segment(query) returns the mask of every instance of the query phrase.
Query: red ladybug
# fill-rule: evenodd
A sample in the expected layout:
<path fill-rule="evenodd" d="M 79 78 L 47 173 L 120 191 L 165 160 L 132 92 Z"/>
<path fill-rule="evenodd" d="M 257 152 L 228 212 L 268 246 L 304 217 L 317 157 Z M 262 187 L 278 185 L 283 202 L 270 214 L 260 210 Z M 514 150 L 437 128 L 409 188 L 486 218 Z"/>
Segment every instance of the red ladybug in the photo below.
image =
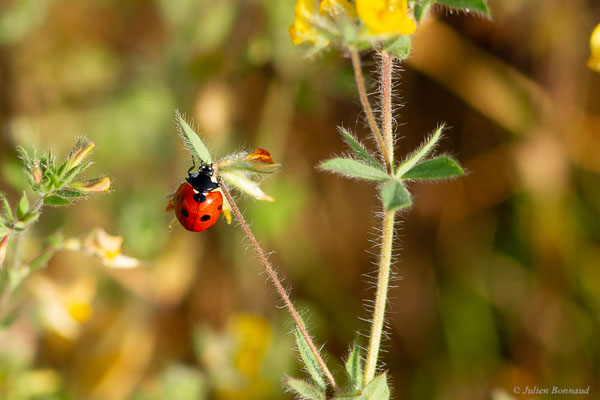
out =
<path fill-rule="evenodd" d="M 197 173 L 190 173 L 194 167 L 190 168 L 186 182 L 182 183 L 167 206 L 167 211 L 173 208 L 177 219 L 183 227 L 190 231 L 199 232 L 204 231 L 216 223 L 222 211 L 223 201 L 222 194 L 218 191 L 219 185 L 211 179 L 214 172 L 211 164 L 202 164 Z"/>

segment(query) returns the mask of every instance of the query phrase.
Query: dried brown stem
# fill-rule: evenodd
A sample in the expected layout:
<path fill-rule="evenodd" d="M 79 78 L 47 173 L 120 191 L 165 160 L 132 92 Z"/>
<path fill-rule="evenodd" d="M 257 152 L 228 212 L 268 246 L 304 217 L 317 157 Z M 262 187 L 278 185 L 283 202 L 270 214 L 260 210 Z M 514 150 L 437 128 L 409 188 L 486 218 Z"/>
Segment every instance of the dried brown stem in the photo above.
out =
<path fill-rule="evenodd" d="M 280 281 L 276 272 L 268 261 L 266 256 L 252 232 L 220 176 L 215 172 L 216 177 L 220 185 L 222 191 L 229 203 L 233 212 L 255 251 L 261 263 L 267 272 L 278 293 L 284 302 L 294 321 L 310 348 L 325 375 L 335 390 L 337 386 L 332 374 L 326 365 L 317 348 L 313 342 L 303 322 Z"/>

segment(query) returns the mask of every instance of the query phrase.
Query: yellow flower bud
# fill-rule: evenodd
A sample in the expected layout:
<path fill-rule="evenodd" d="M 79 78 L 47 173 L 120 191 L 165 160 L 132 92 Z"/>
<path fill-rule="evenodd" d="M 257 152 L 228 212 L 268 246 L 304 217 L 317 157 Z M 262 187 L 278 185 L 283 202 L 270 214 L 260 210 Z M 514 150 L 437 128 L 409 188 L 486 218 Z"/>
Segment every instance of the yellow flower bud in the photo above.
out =
<path fill-rule="evenodd" d="M 306 42 L 316 43 L 318 40 L 316 31 L 310 22 L 311 19 L 315 13 L 315 4 L 314 0 L 298 0 L 295 7 L 295 13 L 294 24 L 289 27 L 288 30 L 293 43 L 296 45 Z"/>
<path fill-rule="evenodd" d="M 322 14 L 326 14 L 332 17 L 337 17 L 345 14 L 349 17 L 353 19 L 356 17 L 356 12 L 352 4 L 347 0 L 322 0 L 320 4 L 319 11 Z"/>
<path fill-rule="evenodd" d="M 81 140 L 71 152 L 67 166 L 67 170 L 71 170 L 81 164 L 87 155 L 95 148 L 95 144 L 87 139 Z"/>
<path fill-rule="evenodd" d="M 111 184 L 110 178 L 106 177 L 101 177 L 103 178 L 99 178 L 82 182 L 72 183 L 73 188 L 77 189 L 84 192 L 99 192 L 106 191 L 110 188 Z"/>
<path fill-rule="evenodd" d="M 414 33 L 416 28 L 414 20 L 408 16 L 408 9 L 407 0 L 355 0 L 356 8 L 359 17 L 368 28 L 371 34 L 401 34 L 408 35 Z"/>

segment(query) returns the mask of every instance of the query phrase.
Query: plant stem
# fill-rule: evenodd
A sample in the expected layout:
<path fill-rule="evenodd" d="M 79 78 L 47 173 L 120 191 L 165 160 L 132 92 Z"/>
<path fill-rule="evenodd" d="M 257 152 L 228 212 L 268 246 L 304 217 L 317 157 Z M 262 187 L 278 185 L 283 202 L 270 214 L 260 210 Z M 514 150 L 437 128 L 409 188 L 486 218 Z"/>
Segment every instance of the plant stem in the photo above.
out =
<path fill-rule="evenodd" d="M 366 385 L 374 378 L 376 370 L 385 317 L 389 285 L 392 255 L 395 211 L 385 211 L 382 224 L 382 238 L 378 269 L 377 288 L 367 355 L 364 374 L 364 385 Z M 384 140 L 388 151 L 388 158 L 393 161 L 392 101 L 392 79 L 393 57 L 390 53 L 382 51 L 381 80 L 381 99 Z M 390 170 L 394 169 L 390 163 Z"/>
<path fill-rule="evenodd" d="M 394 211 L 389 211 L 384 214 L 382 231 L 382 239 L 378 269 L 377 288 L 368 350 L 365 367 L 364 378 L 364 385 L 367 385 L 375 376 L 380 345 L 383 329 L 390 275 L 395 213 Z"/>
<path fill-rule="evenodd" d="M 223 181 L 215 170 L 215 175 L 221 187 L 221 189 L 231 206 L 233 212 L 254 249 L 260 261 L 266 270 L 276 289 L 289 311 L 294 321 L 318 362 L 321 369 L 331 384 L 334 390 L 338 388 L 332 374 L 326 365 L 317 348 L 313 342 L 303 322 L 280 281 L 276 272 L 271 265 L 240 211 Z"/>
<path fill-rule="evenodd" d="M 381 83 L 382 115 L 383 135 L 385 148 L 388 152 L 388 158 L 393 168 L 394 152 L 394 142 L 392 128 L 392 76 L 394 56 L 387 52 L 382 50 L 381 55 L 382 59 L 381 72 Z"/>
<path fill-rule="evenodd" d="M 372 132 L 375 137 L 381 153 L 384 159 L 388 173 L 391 174 L 392 166 L 388 151 L 386 151 L 386 147 L 384 143 L 384 140 L 378 126 L 368 99 L 363 76 L 360 58 L 357 50 L 353 48 L 349 48 L 356 83 L 359 94 L 360 101 L 362 105 Z"/>

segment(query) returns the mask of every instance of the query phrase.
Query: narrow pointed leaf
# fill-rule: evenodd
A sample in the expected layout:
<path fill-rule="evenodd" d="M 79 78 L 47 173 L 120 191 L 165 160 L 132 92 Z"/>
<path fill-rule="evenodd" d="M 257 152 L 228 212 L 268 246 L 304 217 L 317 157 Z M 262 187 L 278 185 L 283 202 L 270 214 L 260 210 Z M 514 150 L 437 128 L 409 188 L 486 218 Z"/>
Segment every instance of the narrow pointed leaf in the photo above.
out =
<path fill-rule="evenodd" d="M 12 222 L 13 220 L 13 215 L 9 204 L 6 195 L 2 192 L 0 192 L 0 196 L 2 201 L 5 213 L 6 216 L 9 222 Z"/>
<path fill-rule="evenodd" d="M 23 224 L 28 225 L 29 225 L 35 222 L 39 219 L 40 215 L 40 213 L 38 212 L 31 212 L 26 214 L 20 219 Z"/>
<path fill-rule="evenodd" d="M 212 163 L 212 159 L 208 150 L 197 134 L 190 126 L 183 117 L 177 110 L 176 112 L 176 121 L 178 128 L 180 134 L 184 140 L 189 150 L 193 155 L 196 158 L 208 164 Z"/>
<path fill-rule="evenodd" d="M 284 380 L 284 384 L 296 394 L 302 397 L 302 399 L 311 400 L 325 400 L 325 394 L 323 390 L 318 388 L 304 380 L 289 378 Z"/>
<path fill-rule="evenodd" d="M 310 375 L 314 383 L 318 389 L 323 390 L 325 389 L 326 385 L 323 375 L 323 373 L 317 360 L 311 350 L 308 344 L 300 331 L 299 327 L 295 327 L 295 335 L 297 347 L 306 369 Z"/>
<path fill-rule="evenodd" d="M 353 153 L 358 160 L 363 162 L 368 165 L 375 167 L 383 171 L 383 169 L 379 163 L 375 160 L 358 140 L 349 132 L 345 128 L 340 128 L 339 131 L 347 145 L 352 149 Z"/>
<path fill-rule="evenodd" d="M 58 190 L 56 193 L 62 197 L 69 198 L 77 198 L 84 197 L 87 195 L 86 194 L 80 191 L 76 190 L 69 190 L 66 189 L 62 190 Z"/>
<path fill-rule="evenodd" d="M 252 180 L 247 178 L 244 174 L 236 173 L 238 172 L 221 171 L 221 175 L 223 179 L 243 192 L 248 194 L 258 200 L 269 201 L 274 201 L 274 199 L 263 192 L 258 183 Z"/>
<path fill-rule="evenodd" d="M 448 179 L 460 176 L 464 174 L 464 171 L 456 161 L 449 157 L 442 156 L 425 161 L 417 165 L 405 173 L 402 177 L 402 179 Z"/>
<path fill-rule="evenodd" d="M 385 44 L 385 50 L 389 52 L 397 58 L 402 60 L 408 57 L 410 53 L 411 45 L 411 36 L 407 35 L 401 35 L 396 38 L 390 41 Z"/>
<path fill-rule="evenodd" d="M 63 206 L 71 204 L 69 200 L 56 195 L 51 195 L 49 196 L 44 198 L 44 204 L 51 206 Z"/>
<path fill-rule="evenodd" d="M 370 382 L 366 385 L 360 397 L 361 400 L 388 400 L 390 397 L 390 391 L 387 382 L 386 372 L 375 378 Z"/>
<path fill-rule="evenodd" d="M 416 151 L 405 160 L 400 166 L 396 172 L 396 177 L 399 178 L 403 176 L 406 172 L 410 170 L 422 160 L 427 154 L 433 150 L 438 140 L 440 139 L 445 126 L 441 125 L 427 141 L 420 149 Z"/>
<path fill-rule="evenodd" d="M 363 379 L 363 371 L 362 352 L 359 345 L 358 340 L 354 343 L 351 352 L 345 364 L 346 371 L 348 375 L 349 381 L 350 386 L 353 391 L 358 392 L 362 389 Z"/>
<path fill-rule="evenodd" d="M 345 158 L 335 158 L 322 162 L 319 166 L 321 169 L 341 174 L 351 178 L 365 179 L 369 180 L 382 181 L 390 178 L 388 174 L 384 171 L 361 162 L 357 160 Z"/>
<path fill-rule="evenodd" d="M 436 0 L 437 3 L 453 8 L 460 9 L 466 11 L 474 11 L 486 15 L 490 15 L 490 11 L 486 0 Z"/>
<path fill-rule="evenodd" d="M 412 205 L 412 199 L 410 194 L 403 184 L 399 182 L 395 181 L 388 181 L 385 185 L 381 192 L 381 196 L 384 207 L 386 211 L 394 211 L 409 207 Z"/>
<path fill-rule="evenodd" d="M 25 192 L 23 192 L 23 194 L 17 206 L 16 214 L 18 219 L 21 219 L 29 210 L 29 203 L 28 198 Z"/>

